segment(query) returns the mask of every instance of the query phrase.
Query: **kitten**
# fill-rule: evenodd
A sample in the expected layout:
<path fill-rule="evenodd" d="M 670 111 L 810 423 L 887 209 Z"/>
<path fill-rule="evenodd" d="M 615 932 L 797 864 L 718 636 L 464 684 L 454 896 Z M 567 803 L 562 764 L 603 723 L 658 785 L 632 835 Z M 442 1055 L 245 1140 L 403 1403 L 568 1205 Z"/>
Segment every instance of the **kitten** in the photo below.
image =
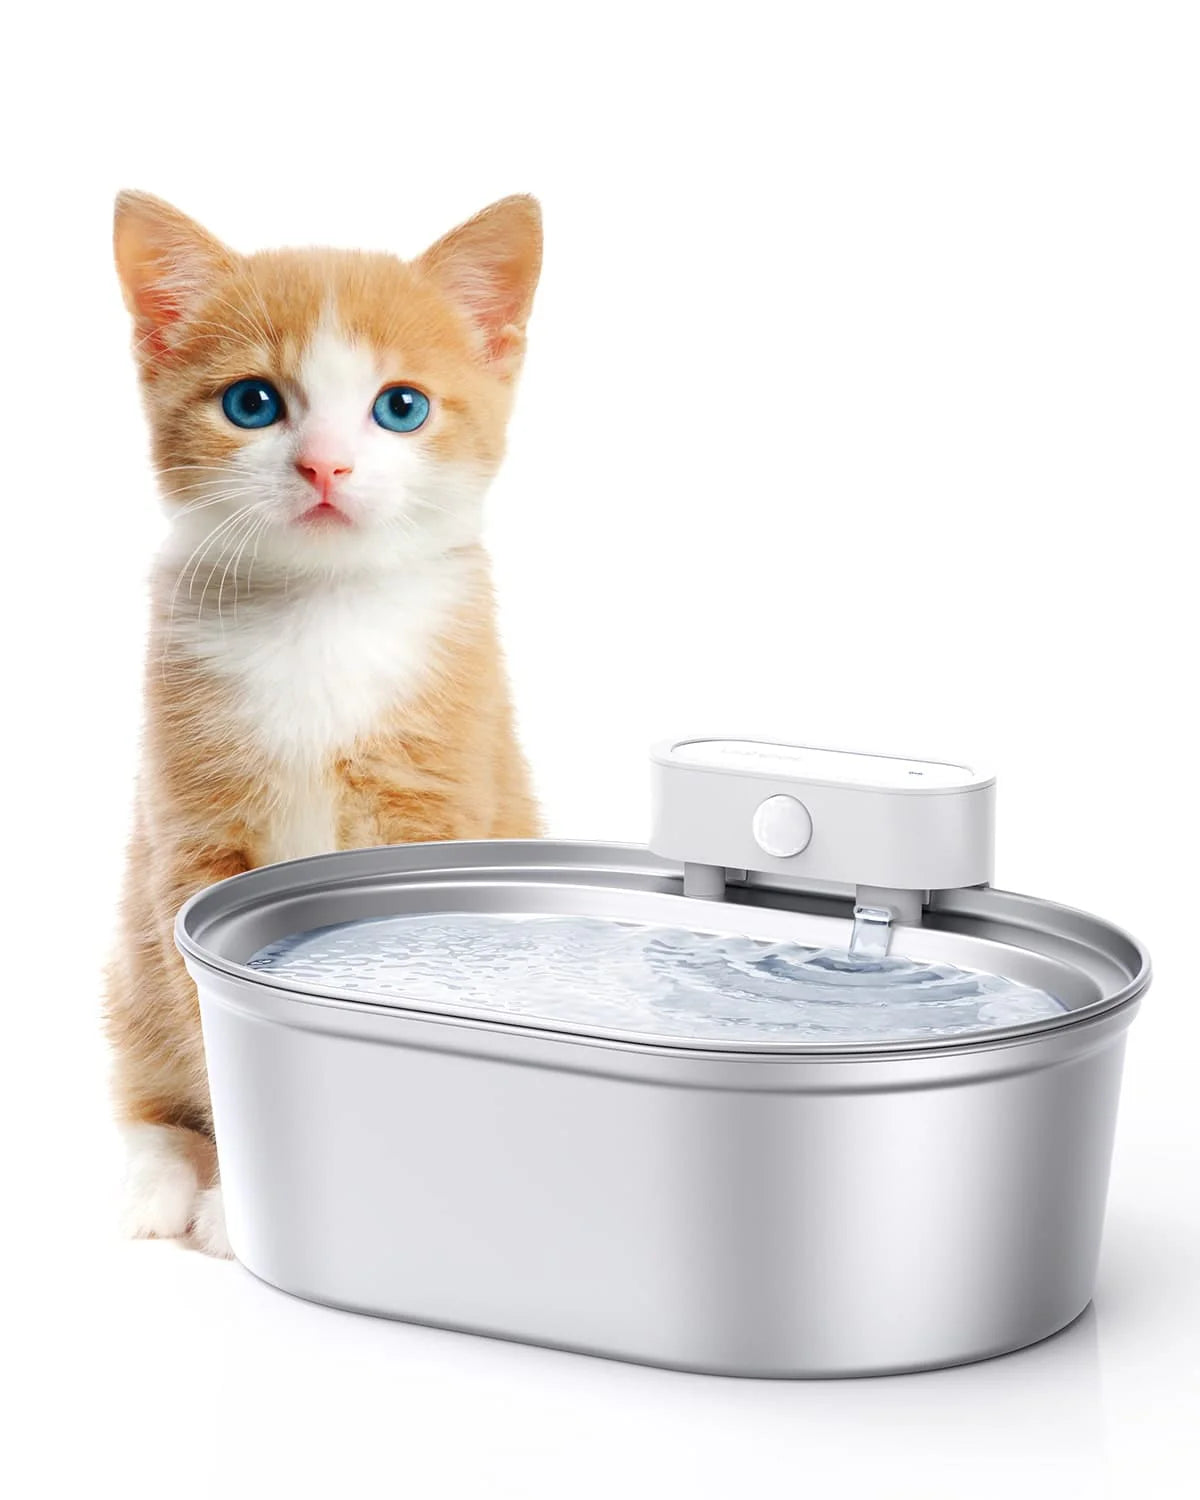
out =
<path fill-rule="evenodd" d="M 135 1236 L 190 1237 L 208 1252 L 227 1255 L 196 994 L 173 945 L 172 923 L 182 902 L 205 884 L 264 863 L 368 844 L 537 835 L 538 817 L 514 729 L 480 530 L 482 498 L 500 462 L 542 252 L 537 201 L 520 195 L 495 203 L 408 264 L 387 255 L 318 249 L 237 254 L 163 201 L 126 192 L 116 200 L 115 251 L 170 532 L 153 571 L 144 743 L 117 953 L 109 974 L 106 1020 L 115 1055 L 115 1099 L 130 1151 L 127 1228 Z"/>

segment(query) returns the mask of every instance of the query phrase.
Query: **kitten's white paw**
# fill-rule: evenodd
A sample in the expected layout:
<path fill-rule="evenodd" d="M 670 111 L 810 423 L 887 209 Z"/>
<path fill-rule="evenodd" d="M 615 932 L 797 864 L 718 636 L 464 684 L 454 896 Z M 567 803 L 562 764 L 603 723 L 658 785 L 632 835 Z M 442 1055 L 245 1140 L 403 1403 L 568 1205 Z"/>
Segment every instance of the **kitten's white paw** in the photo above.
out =
<path fill-rule="evenodd" d="M 233 1252 L 229 1244 L 226 1232 L 221 1189 L 219 1185 L 203 1189 L 195 1200 L 191 1225 L 191 1240 L 194 1245 L 205 1253 L 218 1258 L 233 1259 Z"/>
<path fill-rule="evenodd" d="M 140 1123 L 126 1127 L 125 1136 L 129 1155 L 125 1183 L 125 1199 L 121 1217 L 122 1231 L 129 1237 L 175 1238 L 186 1234 L 200 1186 L 196 1167 L 182 1140 L 180 1131 L 168 1126 Z"/>

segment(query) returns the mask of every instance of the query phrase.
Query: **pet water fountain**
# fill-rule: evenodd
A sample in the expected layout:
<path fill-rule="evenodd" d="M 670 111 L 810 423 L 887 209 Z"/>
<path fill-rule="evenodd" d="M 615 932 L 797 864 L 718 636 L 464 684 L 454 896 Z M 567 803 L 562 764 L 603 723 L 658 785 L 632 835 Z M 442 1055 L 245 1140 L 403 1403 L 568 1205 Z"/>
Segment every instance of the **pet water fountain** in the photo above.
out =
<path fill-rule="evenodd" d="M 689 739 L 655 749 L 650 848 L 534 840 L 420 844 L 346 852 L 257 869 L 202 891 L 181 910 L 176 937 L 199 992 L 230 1243 L 250 1271 L 285 1291 L 343 1308 L 660 1365 L 746 1376 L 833 1376 L 913 1370 L 985 1358 L 1043 1339 L 1077 1318 L 1093 1296 L 1126 1031 L 1149 980 L 1148 957 L 1134 940 L 1098 918 L 992 888 L 994 780 L 964 766 L 734 740 Z"/>

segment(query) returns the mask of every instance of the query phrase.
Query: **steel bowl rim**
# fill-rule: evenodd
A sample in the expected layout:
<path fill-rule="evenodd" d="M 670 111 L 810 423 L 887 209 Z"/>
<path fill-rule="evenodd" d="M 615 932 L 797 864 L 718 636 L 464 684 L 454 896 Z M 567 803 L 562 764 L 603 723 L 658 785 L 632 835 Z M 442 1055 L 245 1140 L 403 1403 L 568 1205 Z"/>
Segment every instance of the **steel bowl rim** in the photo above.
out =
<path fill-rule="evenodd" d="M 512 851 L 539 854 L 526 868 L 613 871 L 678 880 L 679 870 L 641 845 L 594 841 L 529 839 L 440 841 L 341 851 L 260 867 L 228 877 L 197 892 L 179 909 L 173 931 L 180 954 L 200 968 L 294 1001 L 435 1021 L 442 1017 L 488 1029 L 555 1037 L 567 1041 L 583 1038 L 641 1049 L 746 1058 L 844 1061 L 958 1054 L 1031 1043 L 1135 1008 L 1152 980 L 1149 953 L 1137 939 L 1115 924 L 1068 906 L 990 887 L 938 894 L 932 913 L 955 916 L 957 896 L 964 907 L 998 902 L 1003 920 L 1005 905 L 1017 904 L 1066 921 L 1089 924 L 1129 947 L 1138 962 L 1130 980 L 1116 992 L 1064 1014 L 1017 1026 L 939 1038 L 820 1043 L 744 1042 L 734 1045 L 720 1038 L 693 1038 L 592 1027 L 478 1008 L 368 1000 L 331 987 L 319 989 L 283 978 L 265 978 L 264 973 L 210 951 L 192 929 L 195 921 L 233 889 L 278 880 L 290 873 L 296 878 L 273 892 L 269 889 L 245 906 L 265 904 L 285 893 L 365 884 L 363 873 L 305 883 L 302 877 L 337 862 L 352 867 L 367 860 L 436 852 L 437 862 L 382 871 L 376 879 L 479 873 L 498 881 L 512 864 Z M 1010 925 L 1044 931 L 1031 922 L 1020 922 L 1019 914 L 1006 917 Z M 478 862 L 448 862 L 454 855 L 480 855 Z M 228 909 L 209 918 L 213 923 L 232 914 Z M 607 865 L 594 856 L 614 856 Z"/>

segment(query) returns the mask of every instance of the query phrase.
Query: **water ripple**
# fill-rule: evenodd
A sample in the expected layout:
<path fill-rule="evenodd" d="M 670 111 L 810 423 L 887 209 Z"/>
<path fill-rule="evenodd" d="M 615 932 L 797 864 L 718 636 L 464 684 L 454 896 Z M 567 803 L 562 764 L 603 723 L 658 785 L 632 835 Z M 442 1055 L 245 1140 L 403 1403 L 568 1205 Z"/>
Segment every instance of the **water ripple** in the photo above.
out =
<path fill-rule="evenodd" d="M 895 957 L 861 961 L 839 950 L 592 918 L 447 912 L 363 921 L 291 935 L 257 952 L 248 964 L 300 983 L 394 1003 L 417 1000 L 451 1009 L 468 1006 L 534 1018 L 613 1030 L 703 1039 L 857 1042 L 949 1036 L 1023 1024 L 1064 1013 L 1066 1007 L 1049 995 L 1002 977 Z"/>

